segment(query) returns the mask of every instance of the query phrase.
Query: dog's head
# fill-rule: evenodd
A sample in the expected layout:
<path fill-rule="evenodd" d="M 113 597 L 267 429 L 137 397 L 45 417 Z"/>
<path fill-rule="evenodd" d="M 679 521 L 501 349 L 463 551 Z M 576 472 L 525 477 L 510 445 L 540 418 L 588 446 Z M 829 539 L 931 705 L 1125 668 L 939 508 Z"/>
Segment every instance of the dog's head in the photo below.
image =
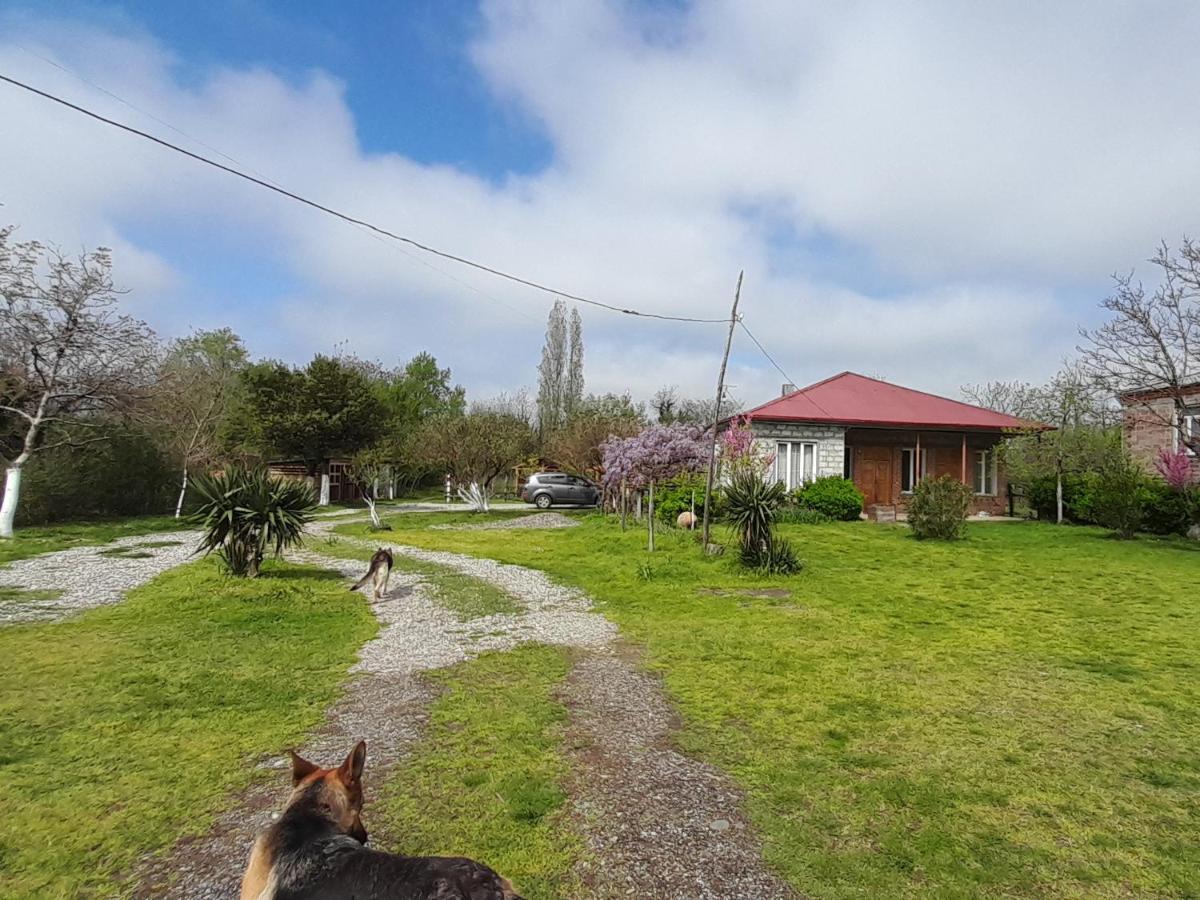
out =
<path fill-rule="evenodd" d="M 342 832 L 365 844 L 369 838 L 361 820 L 363 801 L 362 776 L 366 753 L 366 741 L 360 741 L 336 769 L 324 769 L 290 751 L 292 766 L 293 793 L 290 803 L 305 799 L 316 804 L 322 814 Z"/>

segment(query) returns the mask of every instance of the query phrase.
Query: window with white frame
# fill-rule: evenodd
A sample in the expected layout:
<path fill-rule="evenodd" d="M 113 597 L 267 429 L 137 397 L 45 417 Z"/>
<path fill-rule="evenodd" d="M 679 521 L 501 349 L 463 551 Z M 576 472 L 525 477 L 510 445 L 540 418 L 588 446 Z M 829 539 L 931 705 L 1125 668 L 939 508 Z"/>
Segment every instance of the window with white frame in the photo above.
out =
<path fill-rule="evenodd" d="M 1189 444 L 1194 445 L 1200 440 L 1200 408 L 1184 409 L 1181 419 L 1181 447 L 1190 455 L 1196 455 Z"/>
<path fill-rule="evenodd" d="M 919 467 L 917 463 L 918 457 L 916 448 L 902 448 L 901 453 L 901 493 L 911 493 L 916 483 L 926 476 L 927 469 L 928 449 L 922 448 L 919 454 Z"/>
<path fill-rule="evenodd" d="M 977 495 L 994 495 L 996 491 L 996 455 L 994 450 L 975 451 L 974 482 L 974 490 Z"/>
<path fill-rule="evenodd" d="M 816 444 L 811 442 L 787 442 L 781 441 L 776 443 L 776 455 L 774 471 L 775 480 L 783 483 L 789 491 L 814 480 L 816 471 Z"/>

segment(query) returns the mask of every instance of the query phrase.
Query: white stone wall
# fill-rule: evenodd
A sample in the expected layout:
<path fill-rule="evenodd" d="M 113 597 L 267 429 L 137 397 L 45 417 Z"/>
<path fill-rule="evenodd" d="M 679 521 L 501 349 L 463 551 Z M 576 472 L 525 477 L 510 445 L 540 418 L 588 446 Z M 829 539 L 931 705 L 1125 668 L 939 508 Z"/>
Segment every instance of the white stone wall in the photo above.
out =
<path fill-rule="evenodd" d="M 769 451 L 774 453 L 776 441 L 808 441 L 817 443 L 817 477 L 842 476 L 844 471 L 845 428 L 840 426 L 803 423 L 761 422 L 752 420 L 751 427 L 756 438 L 764 444 Z"/>

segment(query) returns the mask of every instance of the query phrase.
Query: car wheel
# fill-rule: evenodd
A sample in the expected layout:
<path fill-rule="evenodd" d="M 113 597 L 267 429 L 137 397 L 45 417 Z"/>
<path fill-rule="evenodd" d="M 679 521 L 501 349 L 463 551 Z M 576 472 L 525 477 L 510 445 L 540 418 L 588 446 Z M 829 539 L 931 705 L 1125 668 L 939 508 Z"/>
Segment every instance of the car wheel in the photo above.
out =
<path fill-rule="evenodd" d="M 535 499 L 535 505 L 540 509 L 549 509 L 552 505 L 552 497 L 548 494 L 539 494 Z"/>

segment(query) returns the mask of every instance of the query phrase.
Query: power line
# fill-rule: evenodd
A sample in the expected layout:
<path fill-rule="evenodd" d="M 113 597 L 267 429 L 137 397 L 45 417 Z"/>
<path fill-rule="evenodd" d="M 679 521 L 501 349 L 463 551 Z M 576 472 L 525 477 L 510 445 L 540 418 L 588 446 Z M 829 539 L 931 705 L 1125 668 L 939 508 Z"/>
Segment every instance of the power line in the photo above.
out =
<path fill-rule="evenodd" d="M 204 148 L 237 166 L 248 171 L 274 187 L 280 187 L 279 183 L 262 172 L 215 147 L 196 138 L 169 122 L 147 111 L 69 67 L 51 58 L 18 44 L 17 49 L 67 74 L 93 89 L 102 93 L 137 113 L 150 119 L 186 139 Z M 535 322 L 534 317 L 485 291 L 428 262 L 361 226 L 348 223 L 366 236 L 388 247 L 419 264 L 447 278 L 516 314 Z"/>
<path fill-rule="evenodd" d="M 771 364 L 785 379 L 788 384 L 798 386 L 798 384 L 775 360 L 762 344 L 749 329 L 746 325 L 743 318 L 739 317 L 738 324 L 762 354 Z M 829 412 L 817 401 L 812 397 L 805 395 L 806 399 L 813 403 L 821 412 L 828 416 Z"/>
<path fill-rule="evenodd" d="M 727 324 L 729 320 L 722 318 L 699 318 L 652 313 L 617 306 L 570 293 L 506 272 L 449 252 L 443 251 L 328 207 L 255 176 L 179 146 L 149 133 L 112 119 L 6 75 L 0 74 L 0 80 L 110 126 L 142 138 L 199 162 L 240 178 L 324 213 L 428 253 L 549 294 L 626 315 L 669 321 L 711 324 Z"/>

